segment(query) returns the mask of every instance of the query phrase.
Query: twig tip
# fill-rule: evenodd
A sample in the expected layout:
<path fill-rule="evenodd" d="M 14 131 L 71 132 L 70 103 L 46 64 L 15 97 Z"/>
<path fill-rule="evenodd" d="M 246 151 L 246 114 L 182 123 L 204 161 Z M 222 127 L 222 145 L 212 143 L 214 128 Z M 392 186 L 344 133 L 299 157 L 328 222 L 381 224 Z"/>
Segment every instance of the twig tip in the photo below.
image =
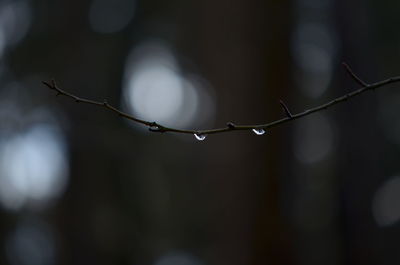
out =
<path fill-rule="evenodd" d="M 286 104 L 281 100 L 279 100 L 279 102 L 283 109 L 285 113 L 288 118 L 292 118 L 293 116 Z"/>
<path fill-rule="evenodd" d="M 351 68 L 346 62 L 342 62 L 343 67 L 344 66 L 346 70 L 350 75 L 359 85 L 363 87 L 367 87 L 368 85 L 367 83 L 362 80 L 362 79 L 357 76 Z"/>
<path fill-rule="evenodd" d="M 235 124 L 231 122 L 227 122 L 227 124 L 226 124 L 228 128 L 232 130 L 236 128 L 236 125 Z"/>

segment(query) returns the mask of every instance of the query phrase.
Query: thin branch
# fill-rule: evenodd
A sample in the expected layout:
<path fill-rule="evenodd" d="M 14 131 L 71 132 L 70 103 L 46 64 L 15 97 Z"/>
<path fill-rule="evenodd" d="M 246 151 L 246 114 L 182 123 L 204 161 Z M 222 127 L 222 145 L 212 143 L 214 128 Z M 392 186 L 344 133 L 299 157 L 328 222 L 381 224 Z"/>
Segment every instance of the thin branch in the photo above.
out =
<path fill-rule="evenodd" d="M 342 102 L 346 101 L 369 90 L 373 90 L 380 87 L 393 83 L 400 82 L 400 76 L 390 78 L 385 80 L 370 84 L 366 83 L 358 77 L 346 63 L 342 63 L 350 75 L 358 84 L 362 86 L 361 88 L 332 100 L 323 104 L 293 115 L 283 101 L 279 101 L 284 110 L 287 117 L 264 124 L 254 125 L 237 125 L 231 122 L 227 123 L 226 127 L 206 130 L 186 130 L 167 127 L 156 122 L 152 122 L 139 119 L 120 110 L 112 106 L 106 101 L 100 102 L 82 98 L 74 95 L 59 88 L 55 81 L 51 80 L 50 82 L 42 81 L 42 83 L 52 90 L 56 91 L 57 95 L 69 97 L 78 103 L 84 103 L 101 107 L 103 107 L 125 118 L 144 125 L 148 127 L 151 132 L 172 132 L 177 133 L 203 135 L 214 134 L 232 131 L 241 131 L 246 130 L 250 131 L 254 129 L 259 130 L 261 129 L 266 130 L 290 121 L 304 117 L 316 112 L 322 111 Z"/>
<path fill-rule="evenodd" d="M 286 104 L 281 100 L 279 102 L 281 105 L 284 111 L 288 118 L 292 118 L 293 116 Z"/>
<path fill-rule="evenodd" d="M 343 62 L 342 63 L 342 64 L 353 79 L 359 84 L 363 87 L 369 86 L 368 85 L 368 84 L 358 77 L 353 71 L 347 63 Z"/>
<path fill-rule="evenodd" d="M 231 128 L 229 129 L 233 130 L 237 127 L 236 126 L 235 124 L 231 122 L 227 122 L 227 124 L 226 124 L 228 128 Z"/>

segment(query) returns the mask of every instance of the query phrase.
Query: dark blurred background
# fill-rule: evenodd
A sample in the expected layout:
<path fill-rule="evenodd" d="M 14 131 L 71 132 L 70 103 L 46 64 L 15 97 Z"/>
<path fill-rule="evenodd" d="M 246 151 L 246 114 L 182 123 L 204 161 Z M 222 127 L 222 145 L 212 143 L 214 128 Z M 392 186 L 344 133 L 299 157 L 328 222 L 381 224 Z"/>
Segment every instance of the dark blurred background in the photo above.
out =
<path fill-rule="evenodd" d="M 340 62 L 345 61 L 368 83 L 400 74 L 399 1 L 292 0 L 209 0 L 195 1 L 173 0 L 86 0 L 76 1 L 46 0 L 1 0 L 0 8 L 0 264 L 23 265 L 81 264 L 226 265 L 400 264 L 400 189 L 399 160 L 400 148 L 399 85 L 387 86 L 330 109 L 272 129 L 260 137 L 250 131 L 210 135 L 202 142 L 189 135 L 157 134 L 103 109 L 76 103 L 51 91 L 41 84 L 42 80 L 56 79 L 61 88 L 79 96 L 109 103 L 137 117 L 178 128 L 201 129 L 225 126 L 228 121 L 240 124 L 261 124 L 285 117 L 278 100 L 284 100 L 293 112 L 298 112 L 357 89 L 357 85 L 343 69 Z"/>

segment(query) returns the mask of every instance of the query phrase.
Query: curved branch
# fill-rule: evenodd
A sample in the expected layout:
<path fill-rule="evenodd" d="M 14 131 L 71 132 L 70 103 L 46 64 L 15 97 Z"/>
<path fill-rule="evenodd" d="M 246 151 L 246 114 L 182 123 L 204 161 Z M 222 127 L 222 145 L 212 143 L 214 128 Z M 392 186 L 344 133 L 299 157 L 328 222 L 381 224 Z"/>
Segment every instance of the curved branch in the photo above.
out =
<path fill-rule="evenodd" d="M 100 102 L 82 98 L 74 95 L 59 88 L 54 79 L 49 82 L 43 80 L 42 83 L 48 87 L 48 88 L 57 92 L 57 96 L 60 95 L 68 97 L 79 103 L 83 103 L 103 107 L 117 114 L 122 117 L 130 120 L 134 122 L 142 124 L 148 127 L 151 132 L 170 132 L 186 134 L 195 134 L 199 140 L 205 139 L 202 136 L 232 131 L 255 130 L 266 130 L 290 121 L 304 117 L 316 112 L 322 111 L 342 102 L 346 101 L 369 90 L 373 90 L 380 87 L 393 83 L 400 82 L 400 76 L 391 78 L 371 84 L 365 82 L 357 76 L 347 64 L 343 63 L 344 67 L 350 75 L 361 87 L 361 88 L 318 106 L 293 115 L 289 110 L 289 109 L 283 101 L 279 101 L 287 117 L 264 124 L 254 125 L 237 125 L 231 122 L 228 122 L 225 127 L 213 129 L 201 130 L 186 130 L 167 127 L 160 124 L 154 121 L 152 122 L 139 119 L 116 108 L 111 105 L 106 101 Z"/>

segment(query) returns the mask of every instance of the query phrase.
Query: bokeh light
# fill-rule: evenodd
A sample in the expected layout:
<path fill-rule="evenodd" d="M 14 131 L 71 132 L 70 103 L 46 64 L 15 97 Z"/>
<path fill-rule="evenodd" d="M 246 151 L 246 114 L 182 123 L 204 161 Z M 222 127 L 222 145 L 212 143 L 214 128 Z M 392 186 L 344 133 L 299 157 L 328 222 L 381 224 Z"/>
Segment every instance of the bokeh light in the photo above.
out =
<path fill-rule="evenodd" d="M 294 33 L 293 48 L 293 53 L 296 64 L 299 69 L 298 78 L 300 82 L 302 91 L 308 96 L 313 97 L 317 97 L 324 93 L 330 82 L 332 74 L 332 64 L 334 53 L 334 43 L 331 32 L 329 32 L 325 26 L 315 23 L 300 23 Z"/>
<path fill-rule="evenodd" d="M 92 30 L 101 33 L 113 33 L 118 32 L 122 30 L 129 25 L 130 21 L 133 19 L 135 11 L 136 1 L 134 0 L 116 0 L 112 1 L 104 0 L 93 0 L 90 7 L 89 14 L 89 20 Z"/>
<path fill-rule="evenodd" d="M 11 232 L 6 241 L 6 252 L 8 260 L 11 265 L 50 265 L 55 264 L 56 254 L 56 249 L 54 235 L 49 226 L 46 224 L 37 220 L 32 219 L 24 220 L 23 218 L 17 226 L 15 230 Z"/>
<path fill-rule="evenodd" d="M 295 135 L 295 154 L 297 158 L 300 162 L 308 164 L 318 162 L 327 157 L 333 148 L 334 135 L 333 130 L 331 123 L 327 117 L 323 114 L 318 113 L 306 118 L 300 123 L 298 123 L 296 128 Z"/>
<path fill-rule="evenodd" d="M 333 28 L 333 19 L 331 15 L 332 11 L 330 8 L 332 0 L 317 1 L 313 0 L 297 0 L 297 16 L 298 22 L 292 33 L 292 53 L 294 58 L 295 68 L 294 74 L 296 81 L 304 95 L 312 98 L 316 98 L 322 95 L 327 89 L 331 81 L 334 59 L 337 53 L 337 42 Z M 322 17 L 318 16 L 322 13 L 326 14 Z"/>
<path fill-rule="evenodd" d="M 18 43 L 27 33 L 31 23 L 31 9 L 29 3 L 26 1 L 4 1 L 0 5 L 0 30 L 7 45 L 12 45 Z M 0 43 L 2 39 L 1 37 Z"/>
<path fill-rule="evenodd" d="M 6 37 L 3 29 L 0 26 L 0 59 L 3 56 L 4 50 L 6 46 Z"/>
<path fill-rule="evenodd" d="M 198 124 L 206 120 L 213 112 L 214 108 L 212 102 L 212 98 L 207 96 L 205 84 L 200 78 L 193 74 L 183 75 L 174 56 L 167 46 L 159 42 L 146 42 L 134 49 L 128 59 L 125 74 L 125 84 L 124 88 L 123 99 L 130 110 L 139 118 L 150 121 L 155 121 L 168 126 L 181 127 L 189 125 L 194 123 Z M 200 112 L 200 104 L 203 108 Z"/>
<path fill-rule="evenodd" d="M 36 208 L 45 206 L 62 193 L 66 187 L 67 182 L 68 170 L 65 149 L 65 144 L 56 127 L 50 124 L 36 124 L 24 132 L 16 134 L 0 141 L 0 201 L 3 206 L 9 209 L 17 210 L 24 206 L 28 206 Z"/>
<path fill-rule="evenodd" d="M 391 178 L 382 184 L 375 193 L 372 203 L 372 211 L 374 218 L 376 222 L 379 226 L 388 226 L 394 224 L 400 220 L 400 206 L 398 202 L 400 201 L 400 177 L 396 176 Z"/>

